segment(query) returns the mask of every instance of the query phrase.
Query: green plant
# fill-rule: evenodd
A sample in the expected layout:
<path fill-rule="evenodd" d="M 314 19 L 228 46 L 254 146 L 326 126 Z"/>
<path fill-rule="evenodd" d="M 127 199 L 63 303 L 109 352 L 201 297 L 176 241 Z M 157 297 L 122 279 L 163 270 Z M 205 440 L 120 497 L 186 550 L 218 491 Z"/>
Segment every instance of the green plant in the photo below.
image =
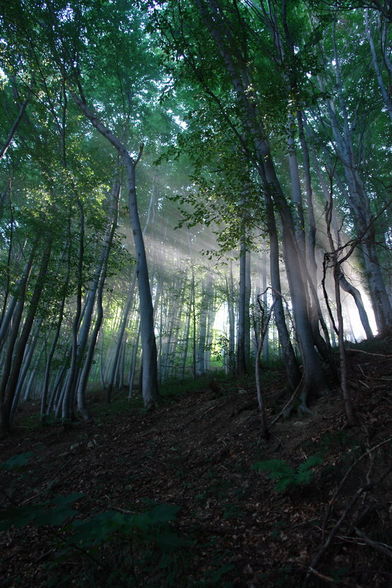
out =
<path fill-rule="evenodd" d="M 1 463 L 0 465 L 0 469 L 9 470 L 13 470 L 18 469 L 24 467 L 28 463 L 30 459 L 33 454 L 32 452 L 25 452 L 27 453 L 18 454 Z"/>
<path fill-rule="evenodd" d="M 252 466 L 254 470 L 267 472 L 270 478 L 274 480 L 276 483 L 275 487 L 278 492 L 283 492 L 290 488 L 298 486 L 303 486 L 308 484 L 312 481 L 314 474 L 313 467 L 320 465 L 323 461 L 322 457 L 318 455 L 311 456 L 296 468 L 294 468 L 283 460 L 275 459 L 257 462 Z"/>
<path fill-rule="evenodd" d="M 30 525 L 36 527 L 46 526 L 52 529 L 52 540 L 56 547 L 54 559 L 46 564 L 50 578 L 49 585 L 66 585 L 68 580 L 63 584 L 64 574 L 63 568 L 71 557 L 72 561 L 79 562 L 83 571 L 83 586 L 96 586 L 104 574 L 108 585 L 127 586 L 140 585 L 137 576 L 144 576 L 144 571 L 153 569 L 156 577 L 161 577 L 163 586 L 175 585 L 179 571 L 184 565 L 184 558 L 179 556 L 184 547 L 188 547 L 193 542 L 177 534 L 170 524 L 176 519 L 180 507 L 170 504 L 149 504 L 149 511 L 130 513 L 110 510 L 94 514 L 84 519 L 73 519 L 79 513 L 71 506 L 84 495 L 70 494 L 66 496 L 57 496 L 50 500 L 37 504 L 31 504 L 8 508 L 0 512 L 0 530 Z M 26 458 L 18 456 L 6 462 L 8 468 L 26 463 Z M 53 527 L 62 527 L 59 533 Z"/>
<path fill-rule="evenodd" d="M 66 520 L 75 515 L 77 511 L 73 510 L 70 505 L 79 499 L 84 495 L 76 493 L 64 496 L 57 496 L 52 500 L 37 504 L 29 504 L 18 507 L 11 507 L 0 511 L 0 531 L 9 529 L 11 527 L 23 527 L 27 525 L 34 525 L 35 527 L 46 526 L 61 526 Z"/>
<path fill-rule="evenodd" d="M 240 518 L 245 514 L 237 504 L 227 503 L 224 505 L 223 518 L 226 520 L 235 518 L 236 519 Z"/>

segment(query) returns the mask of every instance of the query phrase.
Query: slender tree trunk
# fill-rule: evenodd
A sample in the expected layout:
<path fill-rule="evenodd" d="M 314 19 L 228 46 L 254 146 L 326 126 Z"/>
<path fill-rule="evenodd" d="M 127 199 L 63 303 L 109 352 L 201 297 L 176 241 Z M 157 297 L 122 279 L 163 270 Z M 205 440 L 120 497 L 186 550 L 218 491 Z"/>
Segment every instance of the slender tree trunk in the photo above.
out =
<path fill-rule="evenodd" d="M 137 262 L 137 273 L 140 303 L 140 319 L 142 350 L 142 392 L 145 408 L 152 408 L 158 400 L 158 382 L 157 353 L 154 329 L 153 307 L 149 279 L 147 261 L 144 242 L 138 210 L 136 191 L 136 167 L 142 154 L 142 146 L 137 158 L 133 159 L 129 154 L 127 149 L 115 135 L 109 130 L 87 106 L 82 100 L 73 94 L 73 98 L 85 115 L 99 132 L 116 148 L 123 161 L 127 176 L 128 190 L 128 204 Z"/>
<path fill-rule="evenodd" d="M 0 436 L 8 433 L 10 426 L 10 414 L 12 403 L 15 393 L 25 350 L 41 296 L 45 283 L 51 251 L 51 239 L 49 239 L 42 257 L 40 268 L 32 295 L 30 303 L 20 336 L 15 345 L 15 350 L 12 345 L 9 361 L 10 368 L 3 373 L 0 390 L 0 398 L 1 402 L 0 413 Z"/>
<path fill-rule="evenodd" d="M 17 115 L 4 144 L 0 149 L 0 160 L 5 156 L 10 145 L 14 137 L 18 127 L 21 121 L 29 101 L 29 99 L 25 99 L 21 104 Z"/>
<path fill-rule="evenodd" d="M 203 281 L 202 292 L 202 296 L 200 305 L 199 320 L 199 329 L 197 346 L 196 367 L 196 375 L 199 376 L 205 374 L 205 358 L 207 339 L 207 330 L 208 312 L 211 294 L 211 280 L 208 275 Z"/>
<path fill-rule="evenodd" d="M 40 413 L 41 423 L 44 424 L 45 420 L 49 413 L 47 404 L 48 398 L 51 373 L 52 362 L 57 346 L 59 340 L 64 313 L 65 297 L 64 297 L 61 303 L 58 315 L 58 319 L 53 340 L 46 361 L 43 386 L 41 398 L 40 409 Z"/>
<path fill-rule="evenodd" d="M 22 392 L 24 388 L 27 375 L 31 365 L 34 353 L 38 340 L 42 322 L 42 318 L 35 321 L 36 323 L 33 328 L 31 336 L 26 346 L 22 363 L 21 369 L 12 403 L 10 414 L 10 424 L 13 424 L 15 414 L 20 401 L 20 398 L 23 397 Z"/>
<path fill-rule="evenodd" d="M 298 245 L 302 255 L 305 255 L 305 222 L 303 208 L 303 203 L 301 186 L 299 174 L 297 154 L 295 144 L 295 135 L 294 131 L 295 125 L 295 118 L 290 114 L 288 124 L 289 128 L 288 141 L 288 152 L 289 168 L 293 209 L 293 213 L 295 232 Z"/>
<path fill-rule="evenodd" d="M 185 299 L 186 301 L 186 277 L 182 277 L 184 278 L 179 283 L 178 287 L 180 291 L 180 296 L 179 303 L 174 310 L 174 323 L 173 327 L 174 335 L 172 347 L 171 351 L 172 359 L 172 364 L 173 368 L 171 373 L 171 377 L 176 378 L 177 374 L 177 366 L 179 363 L 176 358 L 180 334 L 181 334 L 181 327 L 183 316 L 184 307 L 186 306 Z"/>
<path fill-rule="evenodd" d="M 139 343 L 141 329 L 140 328 L 140 320 L 137 325 L 136 336 L 131 357 L 131 361 L 130 368 L 128 384 L 128 399 L 130 399 L 133 393 L 133 389 L 134 385 L 136 371 L 137 359 Z"/>
<path fill-rule="evenodd" d="M 303 374 L 301 392 L 302 408 L 306 410 L 306 404 L 309 393 L 318 394 L 323 392 L 326 388 L 326 382 L 323 376 L 321 362 L 315 349 L 313 335 L 306 306 L 306 290 L 304 280 L 306 273 L 295 236 L 294 224 L 289 205 L 286 199 L 281 185 L 277 177 L 266 132 L 262 125 L 262 113 L 258 112 L 257 97 L 253 95 L 252 82 L 246 62 L 237 58 L 237 54 L 233 50 L 233 41 L 230 30 L 225 24 L 224 17 L 217 0 L 195 0 L 202 17 L 214 40 L 223 60 L 242 108 L 242 112 L 245 129 L 254 144 L 254 156 L 265 194 L 271 199 L 279 213 L 282 224 L 285 262 L 292 300 L 297 335 L 301 350 L 303 365 Z"/>
<path fill-rule="evenodd" d="M 118 362 L 121 345 L 123 345 L 124 335 L 130 312 L 133 301 L 135 284 L 136 284 L 136 272 L 134 273 L 130 287 L 126 304 L 121 321 L 117 337 L 117 340 L 115 348 L 113 361 L 111 365 L 111 369 L 110 374 L 107 392 L 107 402 L 111 402 L 114 385 Z"/>
<path fill-rule="evenodd" d="M 77 407 L 84 419 L 89 420 L 90 416 L 87 410 L 85 397 L 88 379 L 92 364 L 98 334 L 102 323 L 103 315 L 102 299 L 104 286 L 106 278 L 108 260 L 117 223 L 120 185 L 116 179 L 113 186 L 110 202 L 110 206 L 109 221 L 102 247 L 101 255 L 99 264 L 96 270 L 96 274 L 90 289 L 83 322 L 78 340 L 79 364 L 83 363 L 82 362 L 86 347 L 92 319 L 93 308 L 97 297 L 97 316 L 86 359 L 84 360 L 83 367 L 77 387 Z"/>
<path fill-rule="evenodd" d="M 373 68 L 375 72 L 378 84 L 385 107 L 391 120 L 392 120 L 392 100 L 390 95 L 385 85 L 384 81 L 380 67 L 376 50 L 373 38 L 369 21 L 369 11 L 365 9 L 365 29 L 371 52 L 372 64 Z"/>
<path fill-rule="evenodd" d="M 85 222 L 83 205 L 78 199 L 78 207 L 80 211 L 80 225 L 79 248 L 77 276 L 76 310 L 72 325 L 72 336 L 71 357 L 70 366 L 64 384 L 64 389 L 62 393 L 62 413 L 61 417 L 63 421 L 68 421 L 72 419 L 74 415 L 74 401 L 78 375 L 79 371 L 78 360 L 80 356 L 78 352 L 78 336 L 80 325 L 82 318 L 82 300 L 83 278 L 83 269 L 85 230 Z"/>
<path fill-rule="evenodd" d="M 67 268 L 63 290 L 63 295 L 57 315 L 58 317 L 53 339 L 46 362 L 43 386 L 40 405 L 40 414 L 41 424 L 45 424 L 45 420 L 50 413 L 50 406 L 47 406 L 52 363 L 57 347 L 60 336 L 62 324 L 63 322 L 66 299 L 66 294 L 68 289 L 71 271 L 71 214 L 69 214 L 67 232 L 68 240 L 67 263 Z"/>
<path fill-rule="evenodd" d="M 255 328 L 256 344 L 255 371 L 256 391 L 259 410 L 261 429 L 261 437 L 267 440 L 269 437 L 265 400 L 262 387 L 262 377 L 260 360 L 265 338 L 267 331 L 273 308 L 273 304 L 266 314 L 265 309 L 267 308 L 266 304 L 263 308 L 259 295 L 257 300 L 261 313 L 261 328 L 259 334 Z"/>
<path fill-rule="evenodd" d="M 0 330 L 0 351 L 1 351 L 6 340 L 9 335 L 9 328 L 12 320 L 13 325 L 11 331 L 14 331 L 15 321 L 15 314 L 19 308 L 22 313 L 27 285 L 29 279 L 37 247 L 37 240 L 31 250 L 29 258 L 23 270 L 22 275 L 17 284 L 15 294 L 12 298 L 2 320 Z"/>
<path fill-rule="evenodd" d="M 232 265 L 230 262 L 230 274 L 229 278 L 226 283 L 228 309 L 229 329 L 228 356 L 228 373 L 233 376 L 236 370 L 235 353 L 235 300 L 234 285 L 232 269 Z"/>
<path fill-rule="evenodd" d="M 97 339 L 103 319 L 103 305 L 102 303 L 103 287 L 98 289 L 97 302 L 97 314 L 94 327 L 93 328 L 89 345 L 78 385 L 77 394 L 77 408 L 84 420 L 88 421 L 92 420 L 91 414 L 88 410 L 86 400 L 86 392 L 88 380 L 92 365 Z"/>
<path fill-rule="evenodd" d="M 265 252 L 265 256 L 263 253 L 263 259 L 262 263 L 263 267 L 262 272 L 262 291 L 264 292 L 262 302 L 262 303 L 266 309 L 268 305 L 267 275 L 267 256 Z M 268 363 L 270 358 L 269 335 L 269 325 L 268 323 L 266 330 L 262 347 L 260 354 L 265 362 Z M 257 298 L 255 302 L 256 305 Z"/>
<path fill-rule="evenodd" d="M 360 291 L 351 284 L 346 278 L 343 272 L 340 267 L 340 271 L 338 276 L 339 284 L 341 288 L 352 296 L 357 307 L 358 313 L 364 330 L 367 338 L 369 339 L 373 338 L 373 334 L 370 326 L 367 314 L 365 309 Z"/>
<path fill-rule="evenodd" d="M 241 240 L 240 249 L 240 277 L 239 300 L 238 308 L 239 310 L 238 325 L 237 348 L 237 375 L 242 376 L 248 372 L 249 352 L 249 330 L 250 332 L 249 316 L 250 290 L 248 286 L 248 272 L 249 268 L 248 259 L 249 252 L 248 254 L 245 238 L 244 236 Z"/>
<path fill-rule="evenodd" d="M 196 378 L 197 374 L 197 342 L 196 319 L 196 297 L 195 284 L 194 269 L 192 266 L 191 296 L 192 304 L 192 352 L 193 350 L 192 357 L 192 365 L 193 377 Z"/>
<path fill-rule="evenodd" d="M 192 309 L 192 298 L 190 295 L 189 298 L 188 305 L 186 313 L 186 320 L 184 332 L 184 347 L 181 365 L 181 378 L 184 379 L 185 377 L 189 346 L 190 333 L 190 329 Z M 185 284 L 184 287 L 185 289 Z"/>
<path fill-rule="evenodd" d="M 341 71 L 340 58 L 336 47 L 335 32 L 333 28 L 333 37 L 336 89 L 336 103 L 339 107 L 342 121 L 340 126 L 336 113 L 335 102 L 331 99 L 327 101 L 328 112 L 335 144 L 335 150 L 342 163 L 348 189 L 348 199 L 357 235 L 361 242 L 359 249 L 361 250 L 369 292 L 379 333 L 392 329 L 392 305 L 387 292 L 378 257 L 375 239 L 374 223 L 371 216 L 369 199 L 364 187 L 363 181 L 359 172 L 354 152 L 354 146 L 351 128 L 345 99 L 343 95 L 343 83 Z M 319 79 L 319 83 L 322 90 L 324 89 L 323 80 Z"/>
<path fill-rule="evenodd" d="M 295 353 L 290 338 L 286 323 L 283 301 L 280 276 L 279 253 L 279 244 L 276 224 L 272 201 L 267 194 L 266 199 L 267 224 L 270 246 L 270 273 L 273 299 L 274 315 L 277 328 L 283 356 L 284 364 L 287 376 L 288 388 L 293 391 L 295 390 L 300 381 L 301 377 Z"/>
<path fill-rule="evenodd" d="M 208 302 L 207 319 L 206 340 L 206 344 L 205 346 L 206 350 L 204 358 L 204 371 L 207 372 L 210 370 L 211 355 L 213 340 L 213 327 L 215 319 L 215 311 L 216 313 L 214 294 L 212 290 L 212 279 L 210 282 L 210 294 Z"/>
<path fill-rule="evenodd" d="M 333 239 L 331 229 L 331 224 L 333 204 L 332 193 L 332 176 L 331 179 L 331 185 L 330 196 L 326 212 L 327 233 L 331 251 L 329 257 L 333 270 L 335 293 L 336 310 L 338 322 L 338 337 L 339 347 L 340 369 L 340 382 L 345 409 L 346 416 L 348 424 L 352 426 L 355 422 L 354 411 L 348 387 L 347 378 L 347 365 L 344 338 L 344 326 L 341 299 L 340 290 L 340 278 L 341 274 L 340 263 Z"/>

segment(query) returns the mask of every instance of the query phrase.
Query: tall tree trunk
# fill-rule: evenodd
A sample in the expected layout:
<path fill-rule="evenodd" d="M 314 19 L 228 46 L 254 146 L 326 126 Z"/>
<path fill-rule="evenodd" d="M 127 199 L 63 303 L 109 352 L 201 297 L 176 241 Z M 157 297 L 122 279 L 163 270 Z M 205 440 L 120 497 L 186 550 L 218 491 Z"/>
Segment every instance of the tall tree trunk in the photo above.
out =
<path fill-rule="evenodd" d="M 138 351 L 140 335 L 140 319 L 137 324 L 136 335 L 135 342 L 134 342 L 131 356 L 131 360 L 129 373 L 128 386 L 128 399 L 130 399 L 133 393 L 133 389 L 134 385 L 136 370 Z"/>
<path fill-rule="evenodd" d="M 248 372 L 249 354 L 250 318 L 249 318 L 250 290 L 248 284 L 250 276 L 248 259 L 249 255 L 247 248 L 245 236 L 243 236 L 240 245 L 240 265 L 239 300 L 238 307 L 239 311 L 238 316 L 237 356 L 237 375 L 242 376 Z"/>
<path fill-rule="evenodd" d="M 325 391 L 326 383 L 322 371 L 320 359 L 315 349 L 313 335 L 307 310 L 305 281 L 306 269 L 301 258 L 295 235 L 295 229 L 291 211 L 276 173 L 266 132 L 262 125 L 262 112 L 258 111 L 257 98 L 254 94 L 252 82 L 246 62 L 238 56 L 233 47 L 234 40 L 229 28 L 223 20 L 224 16 L 217 0 L 195 0 L 203 19 L 215 42 L 231 80 L 241 106 L 244 126 L 254 145 L 253 155 L 265 194 L 269 197 L 278 211 L 282 222 L 285 264 L 291 292 L 295 324 L 303 362 L 303 374 L 301 392 L 302 405 L 305 410 L 308 393 L 316 394 Z"/>
<path fill-rule="evenodd" d="M 271 199 L 267 194 L 266 199 L 267 227 L 269 236 L 270 250 L 270 273 L 273 301 L 274 315 L 279 337 L 287 379 L 289 389 L 294 391 L 299 383 L 301 378 L 297 360 L 295 354 L 290 338 L 286 323 L 283 301 L 280 276 L 279 255 L 279 245 L 275 215 Z"/>
<path fill-rule="evenodd" d="M 375 72 L 378 84 L 385 107 L 391 120 L 392 120 L 392 100 L 390 95 L 385 85 L 384 81 L 380 67 L 376 50 L 373 38 L 369 21 L 369 11 L 365 9 L 365 29 L 371 52 L 372 65 Z"/>
<path fill-rule="evenodd" d="M 6 140 L 2 147 L 0 149 L 0 160 L 5 156 L 10 145 L 14 137 L 18 127 L 21 121 L 29 101 L 29 99 L 26 99 L 20 104 L 18 113 L 13 123 Z"/>
<path fill-rule="evenodd" d="M 63 421 L 70 421 L 74 416 L 74 406 L 75 394 L 79 370 L 78 360 L 80 356 L 78 346 L 78 336 L 81 320 L 82 322 L 82 300 L 83 278 L 83 266 L 85 239 L 85 221 L 83 203 L 78 199 L 77 203 L 80 213 L 80 229 L 77 275 L 76 309 L 72 324 L 72 338 L 70 366 L 64 383 L 64 387 L 62 393 L 62 409 L 61 417 Z"/>
<path fill-rule="evenodd" d="M 347 105 L 343 93 L 343 83 L 340 63 L 341 59 L 336 47 L 335 32 L 333 28 L 333 38 L 336 88 L 336 102 L 339 107 L 342 121 L 340 126 L 336 112 L 335 103 L 331 98 L 327 102 L 328 112 L 335 144 L 335 150 L 342 163 L 348 189 L 348 198 L 357 236 L 360 242 L 359 247 L 362 255 L 368 287 L 378 330 L 381 333 L 392 329 L 392 305 L 387 292 L 379 261 L 375 239 L 375 229 L 370 209 L 370 203 L 358 168 L 354 151 L 354 146 L 351 127 L 347 111 Z M 319 79 L 320 88 L 324 89 L 323 79 Z"/>
<path fill-rule="evenodd" d="M 128 187 L 128 204 L 137 262 L 137 273 L 140 303 L 140 317 L 142 352 L 142 392 L 145 408 L 152 408 L 158 400 L 158 382 L 157 353 L 154 329 L 154 321 L 152 300 L 145 247 L 138 210 L 136 190 L 136 167 L 142 154 L 142 146 L 137 158 L 133 159 L 125 146 L 99 119 L 87 106 L 83 100 L 72 94 L 75 101 L 94 127 L 115 147 L 122 159 L 126 171 Z"/>
<path fill-rule="evenodd" d="M 115 347 L 113 360 L 111 367 L 108 386 L 107 391 L 107 402 L 111 402 L 119 358 L 120 350 L 124 340 L 124 335 L 130 312 L 133 301 L 134 293 L 134 289 L 136 282 L 136 271 L 132 278 L 131 284 L 130 286 L 126 304 L 121 320 L 120 325 L 117 336 L 117 341 Z"/>
<path fill-rule="evenodd" d="M 189 346 L 190 332 L 191 319 L 192 309 L 192 298 L 190 294 L 189 296 L 188 305 L 186 311 L 186 319 L 184 331 L 184 342 L 183 353 L 181 361 L 181 378 L 184 379 L 185 377 Z M 184 291 L 186 287 L 186 280 L 184 286 Z"/>
<path fill-rule="evenodd" d="M 192 357 L 192 367 L 193 377 L 196 378 L 197 374 L 197 341 L 196 318 L 196 295 L 195 282 L 194 269 L 192 266 L 191 296 L 192 304 L 192 352 L 193 350 Z"/>
<path fill-rule="evenodd" d="M 346 278 L 340 267 L 338 278 L 340 287 L 352 296 L 356 305 L 361 322 L 367 338 L 369 339 L 373 338 L 373 334 L 369 322 L 367 314 L 365 309 L 360 291 L 351 284 Z"/>
<path fill-rule="evenodd" d="M 22 313 L 25 297 L 27 284 L 29 279 L 37 247 L 37 240 L 33 245 L 27 262 L 23 270 L 22 275 L 17 284 L 16 288 L 16 292 L 12 298 L 3 316 L 0 329 L 0 353 L 2 350 L 3 346 L 9 335 L 9 328 L 12 320 L 12 325 L 11 332 L 14 331 L 15 323 L 15 314 L 18 314 L 18 308 Z"/>
<path fill-rule="evenodd" d="M 203 280 L 199 315 L 199 330 L 197 343 L 196 366 L 196 375 L 199 376 L 205 374 L 205 358 L 207 334 L 207 323 L 210 289 L 210 278 L 207 277 Z"/>
<path fill-rule="evenodd" d="M 53 339 L 46 362 L 42 390 L 40 408 L 40 414 L 41 422 L 43 425 L 49 413 L 48 406 L 49 384 L 50 384 L 51 370 L 53 358 L 55 353 L 60 336 L 61 328 L 64 316 L 65 298 L 63 296 L 58 314 L 58 318 Z"/>
<path fill-rule="evenodd" d="M 79 359 L 79 365 L 81 365 L 84 356 L 91 324 L 94 305 L 97 297 L 97 313 L 96 322 L 91 339 L 87 355 L 83 363 L 83 367 L 77 387 L 77 409 L 86 420 L 90 419 L 86 405 L 85 397 L 88 379 L 93 359 L 98 334 L 102 323 L 103 315 L 102 299 L 107 270 L 107 265 L 114 235 L 117 224 L 119 195 L 120 193 L 120 185 L 118 180 L 114 181 L 110 201 L 110 206 L 108 226 L 106 230 L 99 263 L 94 280 L 90 287 L 84 318 L 80 334 L 78 337 Z"/>
<path fill-rule="evenodd" d="M 339 347 L 340 369 L 340 383 L 345 409 L 347 421 L 350 426 L 355 424 L 354 410 L 348 387 L 347 376 L 347 365 L 344 338 L 344 328 L 340 289 L 340 280 L 341 272 L 340 267 L 341 263 L 337 253 L 332 235 L 331 229 L 332 209 L 333 209 L 332 184 L 333 179 L 331 176 L 331 186 L 328 204 L 326 208 L 326 221 L 328 238 L 331 250 L 328 255 L 329 259 L 332 263 L 335 291 L 336 310 L 338 322 L 338 337 Z"/>
<path fill-rule="evenodd" d="M 228 353 L 228 361 L 227 363 L 228 373 L 233 376 L 236 370 L 235 351 L 235 297 L 233 275 L 232 268 L 232 264 L 230 261 L 230 272 L 229 279 L 226 280 L 227 301 L 228 309 L 229 330 Z"/>
<path fill-rule="evenodd" d="M 36 320 L 32 332 L 30 339 L 27 344 L 25 350 L 20 373 L 17 384 L 16 390 L 12 402 L 10 414 L 10 424 L 13 424 L 15 414 L 19 404 L 20 398 L 24 396 L 22 392 L 25 386 L 25 382 L 31 365 L 34 353 L 39 337 L 42 321 L 42 317 L 41 319 Z M 39 357 L 41 355 L 44 348 L 43 344 Z"/>
<path fill-rule="evenodd" d="M 15 350 L 12 345 L 8 353 L 7 363 L 11 369 L 4 371 L 0 387 L 0 436 L 8 433 L 10 426 L 10 414 L 12 403 L 15 393 L 25 351 L 26 346 L 36 314 L 38 306 L 45 283 L 51 252 L 52 241 L 49 239 L 42 257 L 39 271 L 29 306 L 20 336 L 15 345 Z"/>

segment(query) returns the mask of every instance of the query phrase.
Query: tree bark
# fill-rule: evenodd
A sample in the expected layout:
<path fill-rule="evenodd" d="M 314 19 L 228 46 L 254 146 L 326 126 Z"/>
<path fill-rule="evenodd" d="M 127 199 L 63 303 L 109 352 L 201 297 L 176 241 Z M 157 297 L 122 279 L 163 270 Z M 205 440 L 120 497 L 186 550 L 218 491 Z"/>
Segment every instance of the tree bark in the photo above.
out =
<path fill-rule="evenodd" d="M 83 101 L 72 93 L 73 98 L 80 109 L 98 131 L 115 147 L 122 159 L 126 172 L 128 188 L 128 204 L 137 262 L 137 274 L 140 304 L 140 320 L 142 351 L 142 392 L 144 404 L 147 409 L 151 408 L 157 403 L 159 395 L 158 387 L 157 353 L 154 327 L 153 306 L 148 272 L 148 268 L 143 235 L 139 216 L 136 191 L 136 167 L 142 154 L 142 146 L 137 158 L 133 159 L 123 144 L 99 119 L 87 106 Z"/>
<path fill-rule="evenodd" d="M 377 326 L 379 333 L 392 329 L 392 305 L 387 292 L 378 257 L 375 239 L 375 231 L 371 215 L 369 199 L 356 161 L 352 132 L 348 116 L 346 103 L 343 93 L 343 83 L 340 64 L 340 56 L 337 50 L 335 38 L 335 33 L 333 29 L 333 39 L 335 66 L 336 96 L 336 103 L 339 107 L 342 121 L 340 126 L 336 112 L 335 101 L 330 98 L 327 102 L 328 111 L 335 145 L 335 151 L 342 163 L 348 189 L 347 195 L 357 236 L 360 241 L 359 248 L 361 252 L 370 296 Z M 320 77 L 319 82 L 320 88 L 324 90 L 323 81 Z"/>
<path fill-rule="evenodd" d="M 253 155 L 265 194 L 271 199 L 279 213 L 282 223 L 285 264 L 290 287 L 297 335 L 301 351 L 304 371 L 302 380 L 301 397 L 303 409 L 306 410 L 306 404 L 309 393 L 320 394 L 327 388 L 319 357 L 315 349 L 313 335 L 307 310 L 305 281 L 306 270 L 301 259 L 295 235 L 295 228 L 290 208 L 276 173 L 265 129 L 262 124 L 262 113 L 258 111 L 257 98 L 254 93 L 246 61 L 234 51 L 234 40 L 228 27 L 223 21 L 222 13 L 218 0 L 195 0 L 201 15 L 215 42 L 231 80 L 240 104 L 245 128 L 254 145 Z"/>
<path fill-rule="evenodd" d="M 0 150 L 0 161 L 5 156 L 19 125 L 21 121 L 29 101 L 29 99 L 25 99 L 21 104 L 17 115 L 6 140 L 4 144 Z"/>
<path fill-rule="evenodd" d="M 373 68 L 375 72 L 378 84 L 385 107 L 392 122 L 392 100 L 386 88 L 380 67 L 375 46 L 369 22 L 368 10 L 365 10 L 365 29 L 371 52 L 372 64 Z"/>
<path fill-rule="evenodd" d="M 0 399 L 1 403 L 0 412 L 0 436 L 9 432 L 10 426 L 10 413 L 22 364 L 24 353 L 44 286 L 51 253 L 52 242 L 50 238 L 41 259 L 40 268 L 32 295 L 30 303 L 22 329 L 20 336 L 15 345 L 15 349 L 11 348 L 9 354 L 12 365 L 10 361 L 10 369 L 3 373 L 0 391 Z"/>
<path fill-rule="evenodd" d="M 205 359 L 206 354 L 208 313 L 211 295 L 211 280 L 209 275 L 203 280 L 202 293 L 202 297 L 200 305 L 199 320 L 199 329 L 197 345 L 196 364 L 196 375 L 199 376 L 204 374 L 206 370 Z"/>
<path fill-rule="evenodd" d="M 249 316 L 250 290 L 248 286 L 248 281 L 250 276 L 248 276 L 249 270 L 248 258 L 249 254 L 246 244 L 244 235 L 240 244 L 240 273 L 239 292 L 238 315 L 237 357 L 236 370 L 238 375 L 242 376 L 248 372 L 249 354 L 249 329 L 250 331 Z"/>
<path fill-rule="evenodd" d="M 92 283 L 89 290 L 83 322 L 78 339 L 79 366 L 83 365 L 77 385 L 77 409 L 86 420 L 90 420 L 90 416 L 87 410 L 85 397 L 88 379 L 91 368 L 97 337 L 102 323 L 103 315 L 102 299 L 107 270 L 107 265 L 114 235 L 117 224 L 119 193 L 120 195 L 120 185 L 118 181 L 114 181 L 110 201 L 110 208 L 108 224 L 103 244 L 99 263 Z M 96 323 L 94 327 L 86 359 L 84 356 L 92 320 L 93 309 L 97 297 L 97 312 Z"/>

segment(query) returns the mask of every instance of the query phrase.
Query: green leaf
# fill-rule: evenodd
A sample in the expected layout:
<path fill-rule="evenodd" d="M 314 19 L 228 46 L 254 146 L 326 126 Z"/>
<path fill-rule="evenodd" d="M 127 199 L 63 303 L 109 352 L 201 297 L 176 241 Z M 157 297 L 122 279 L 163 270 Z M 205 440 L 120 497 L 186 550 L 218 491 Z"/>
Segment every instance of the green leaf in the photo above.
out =
<path fill-rule="evenodd" d="M 187 547 L 193 543 L 188 539 L 180 537 L 179 535 L 172 531 L 169 530 L 158 534 L 157 543 L 160 548 L 163 552 L 171 552 L 183 547 Z"/>
<path fill-rule="evenodd" d="M 9 508 L 0 513 L 0 530 L 5 530 L 13 526 L 19 528 L 30 524 L 37 527 L 44 526 L 57 526 L 61 525 L 68 519 L 78 513 L 69 506 L 83 496 L 82 494 L 71 494 L 64 496 L 59 496 L 51 502 L 46 502 L 38 504 L 30 504 L 19 507 Z"/>
<path fill-rule="evenodd" d="M 308 458 L 308 459 L 298 466 L 298 473 L 306 471 L 315 466 L 319 465 L 323 463 L 323 458 L 319 455 L 313 455 Z"/>
<path fill-rule="evenodd" d="M 253 464 L 252 468 L 260 471 L 264 471 L 270 474 L 270 477 L 274 479 L 281 479 L 281 478 L 294 475 L 295 471 L 288 463 L 282 460 L 277 459 L 273 459 L 260 462 Z"/>
<path fill-rule="evenodd" d="M 72 525 L 74 530 L 73 541 L 85 547 L 96 545 L 106 542 L 115 532 L 127 530 L 133 528 L 133 517 L 114 511 L 106 511 L 97 514 L 87 519 L 83 520 L 74 521 Z"/>
<path fill-rule="evenodd" d="M 175 520 L 176 516 L 180 509 L 180 507 L 176 505 L 163 503 L 156 506 L 148 513 L 148 515 L 152 524 L 158 524 L 167 523 Z"/>
<path fill-rule="evenodd" d="M 318 455 L 314 455 L 309 457 L 306 461 L 299 465 L 297 469 L 296 480 L 297 484 L 305 485 L 310 483 L 314 475 L 312 468 L 317 465 L 320 465 L 323 461 L 322 457 Z"/>
<path fill-rule="evenodd" d="M 281 479 L 276 482 L 276 487 L 275 487 L 277 492 L 284 492 L 291 486 L 295 485 L 296 481 L 295 476 L 291 476 L 293 477 L 289 477 Z"/>
<path fill-rule="evenodd" d="M 255 463 L 252 467 L 257 470 L 267 472 L 270 478 L 276 481 L 276 485 L 275 487 L 278 492 L 285 492 L 290 486 L 304 485 L 308 484 L 312 481 L 314 474 L 311 468 L 322 463 L 324 459 L 319 455 L 309 456 L 309 458 L 298 466 L 296 470 L 283 460 L 273 459 Z"/>
<path fill-rule="evenodd" d="M 10 458 L 6 461 L 0 464 L 0 469 L 11 470 L 21 468 L 27 464 L 34 452 L 26 452 L 24 453 L 18 454 Z"/>

